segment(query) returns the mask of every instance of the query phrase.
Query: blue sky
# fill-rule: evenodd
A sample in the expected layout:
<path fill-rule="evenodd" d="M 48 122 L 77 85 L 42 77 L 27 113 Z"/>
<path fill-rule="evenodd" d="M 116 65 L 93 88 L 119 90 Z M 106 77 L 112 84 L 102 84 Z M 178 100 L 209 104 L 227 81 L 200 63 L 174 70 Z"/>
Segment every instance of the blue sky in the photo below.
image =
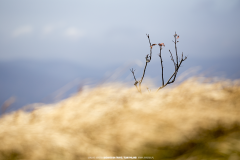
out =
<path fill-rule="evenodd" d="M 20 59 L 31 59 L 46 60 L 57 59 L 66 60 L 94 67 L 128 63 L 129 62 L 144 62 L 144 58 L 149 52 L 149 46 L 146 33 L 150 34 L 152 43 L 165 43 L 166 47 L 163 50 L 163 58 L 169 59 L 168 49 L 174 50 L 173 39 L 173 35 L 175 31 L 180 35 L 178 46 L 179 51 L 190 57 L 204 59 L 223 58 L 227 56 L 234 57 L 239 55 L 240 33 L 240 0 L 234 0 L 229 1 L 223 0 L 171 0 L 167 1 L 153 0 L 148 1 L 138 0 L 133 0 L 129 1 L 123 0 L 109 1 L 111 0 L 68 1 L 50 0 L 33 1 L 27 0 L 16 1 L 10 0 L 8 1 L 0 0 L 0 61 L 6 61 Z M 159 61 L 157 55 L 159 50 L 156 46 L 153 50 L 153 61 Z"/>

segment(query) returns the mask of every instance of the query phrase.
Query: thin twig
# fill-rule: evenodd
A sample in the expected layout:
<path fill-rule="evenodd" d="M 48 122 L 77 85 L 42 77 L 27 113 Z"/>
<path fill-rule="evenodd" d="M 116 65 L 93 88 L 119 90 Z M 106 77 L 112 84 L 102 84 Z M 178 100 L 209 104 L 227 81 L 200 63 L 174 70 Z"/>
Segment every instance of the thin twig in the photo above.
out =
<path fill-rule="evenodd" d="M 137 81 L 135 76 L 134 73 L 135 69 L 134 71 L 133 68 L 129 70 L 132 72 L 132 73 L 134 77 L 135 81 Z"/>
<path fill-rule="evenodd" d="M 132 69 L 134 68 L 130 69 L 130 70 L 132 73 L 135 80 L 135 83 L 134 84 L 139 92 L 140 92 L 137 86 L 138 82 L 136 79 L 134 72 L 135 70 Z"/>
<path fill-rule="evenodd" d="M 169 51 L 171 59 L 173 62 L 175 69 L 174 73 L 172 75 L 164 85 L 164 71 L 161 49 L 162 51 L 162 46 L 165 46 L 164 43 L 159 43 L 160 51 L 159 55 L 162 69 L 162 86 L 158 88 L 158 90 L 157 91 L 163 88 L 167 85 L 172 83 L 176 81 L 175 80 L 177 75 L 177 73 L 183 61 L 184 61 L 188 58 L 186 56 L 183 60 L 183 53 L 180 61 L 178 61 L 177 46 L 176 44 L 178 43 L 177 39 L 179 38 L 179 34 L 178 36 L 175 31 L 174 40 L 176 41 L 173 41 L 175 45 L 176 59 L 176 63 L 175 61 L 172 54 L 170 50 Z M 150 47 L 150 54 L 146 55 L 145 60 L 146 58 L 146 63 L 143 72 L 143 74 L 140 81 L 137 81 L 135 76 L 134 73 L 135 70 L 131 69 L 130 70 L 132 73 L 135 80 L 135 82 L 134 84 L 137 88 L 140 93 L 141 93 L 141 85 L 144 78 L 147 66 L 147 64 L 151 61 L 152 55 L 152 47 L 156 45 L 157 44 L 151 44 L 151 43 L 150 39 L 149 34 L 146 34 L 148 38 Z M 137 87 L 137 84 L 139 84 L 139 87 Z"/>
<path fill-rule="evenodd" d="M 170 56 L 172 61 L 173 61 L 175 69 L 176 69 L 177 64 L 175 63 L 174 59 L 170 50 L 169 49 Z"/>
<path fill-rule="evenodd" d="M 176 42 L 177 44 L 176 40 L 178 36 L 179 37 L 176 33 L 176 31 L 174 36 L 175 42 L 174 41 L 175 45 L 176 59 L 177 65 L 178 67 L 178 58 L 177 49 Z"/>
<path fill-rule="evenodd" d="M 149 56 L 150 60 L 151 62 L 152 54 L 152 45 L 150 39 L 149 34 L 146 34 L 148 38 L 150 47 L 150 58 Z"/>
<path fill-rule="evenodd" d="M 145 75 L 145 73 L 147 65 L 148 62 L 146 62 L 143 73 L 143 75 L 140 81 L 139 82 L 139 89 L 141 93 L 141 84 Z"/>
<path fill-rule="evenodd" d="M 179 64 L 179 65 L 175 71 L 166 83 L 166 84 L 158 88 L 157 91 L 163 88 L 168 84 L 170 84 L 174 82 L 175 80 L 174 78 L 174 80 L 170 82 L 170 81 L 174 75 L 178 72 L 178 70 L 180 67 L 183 61 L 184 61 L 188 58 L 186 56 L 183 60 L 182 58 Z"/>
<path fill-rule="evenodd" d="M 146 62 L 143 73 L 141 80 L 139 82 L 139 90 L 141 93 L 141 84 L 145 75 L 146 68 L 148 63 L 151 61 L 152 53 L 152 45 L 150 39 L 149 34 L 146 34 L 148 38 L 150 47 L 150 56 L 148 55 L 146 55 L 145 60 L 146 58 Z M 155 43 L 154 45 L 156 45 Z"/>
<path fill-rule="evenodd" d="M 163 45 L 165 44 L 159 44 L 160 50 L 159 56 L 160 58 L 162 71 L 162 87 L 164 84 L 164 77 L 163 74 L 164 76 L 163 71 L 163 62 L 161 54 L 162 46 Z"/>
<path fill-rule="evenodd" d="M 175 45 L 176 58 L 176 62 L 175 62 L 172 54 L 170 50 L 169 51 L 172 62 L 173 61 L 175 69 L 175 71 L 169 79 L 165 84 L 163 83 L 161 87 L 159 87 L 157 91 L 163 88 L 167 85 L 172 83 L 176 81 L 175 80 L 177 75 L 177 73 L 183 61 L 187 59 L 187 58 L 186 56 L 183 60 L 183 52 L 182 55 L 181 60 L 179 63 L 178 60 L 177 47 L 176 43 L 180 42 L 176 40 L 179 38 L 179 34 L 178 36 L 175 31 L 174 40 L 176 41 L 173 41 Z M 162 78 L 163 76 L 163 64 L 162 66 Z M 161 54 L 161 47 L 160 49 L 160 56 Z M 161 63 L 162 65 L 162 60 Z"/>

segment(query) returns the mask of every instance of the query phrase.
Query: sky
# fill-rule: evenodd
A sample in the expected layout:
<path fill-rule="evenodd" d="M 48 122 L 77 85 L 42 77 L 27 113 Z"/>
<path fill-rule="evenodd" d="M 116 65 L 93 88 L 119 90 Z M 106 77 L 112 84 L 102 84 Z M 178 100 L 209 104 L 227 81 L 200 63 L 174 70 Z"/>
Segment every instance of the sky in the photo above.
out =
<path fill-rule="evenodd" d="M 144 63 L 144 58 L 149 52 L 149 46 L 146 34 L 149 34 L 152 43 L 165 43 L 165 48 L 163 48 L 163 58 L 169 58 L 168 49 L 174 50 L 174 45 L 172 42 L 175 31 L 180 35 L 178 46 L 179 51 L 190 58 L 201 59 L 209 59 L 231 57 L 235 57 L 239 55 L 239 51 L 238 46 L 240 42 L 239 35 L 240 37 L 240 0 L 234 0 L 229 1 L 223 0 L 184 0 L 180 1 L 176 0 L 163 1 L 155 0 L 146 1 L 140 0 L 114 0 L 116 1 L 104 0 L 75 1 L 53 0 L 49 1 L 45 0 L 37 1 L 23 0 L 19 1 L 9 0 L 0 0 L 0 61 L 8 61 L 22 59 L 27 59 L 48 60 L 57 59 L 66 60 L 84 65 L 95 67 L 129 63 L 134 62 Z M 159 61 L 158 56 L 159 50 L 156 46 L 153 50 L 153 61 Z"/>
<path fill-rule="evenodd" d="M 141 78 L 145 62 L 145 57 L 149 52 L 150 47 L 146 34 L 149 34 L 152 43 L 164 43 L 162 54 L 164 69 L 164 76 L 167 80 L 175 70 L 168 50 L 174 51 L 173 34 L 177 33 L 179 37 L 177 45 L 178 53 L 183 53 L 187 58 L 181 66 L 177 79 L 181 79 L 179 75 L 194 71 L 199 67 L 210 76 L 224 76 L 231 79 L 240 79 L 240 53 L 239 49 L 240 39 L 240 0 L 167 0 L 163 1 L 158 0 L 49 0 L 33 1 L 29 0 L 0 0 L 0 105 L 5 103 L 8 98 L 15 97 L 15 109 L 28 104 L 38 102 L 43 103 L 50 97 L 57 97 L 52 94 L 59 91 L 76 82 L 76 78 L 81 78 L 70 93 L 76 92 L 83 79 L 91 78 L 96 82 L 100 82 L 107 77 L 114 78 L 121 74 L 125 75 L 124 82 L 129 81 L 132 85 L 134 81 L 130 68 L 134 68 L 137 80 Z M 148 64 L 145 77 L 158 78 L 157 83 L 161 85 L 161 67 L 158 55 L 159 47 L 153 46 L 152 62 Z"/>

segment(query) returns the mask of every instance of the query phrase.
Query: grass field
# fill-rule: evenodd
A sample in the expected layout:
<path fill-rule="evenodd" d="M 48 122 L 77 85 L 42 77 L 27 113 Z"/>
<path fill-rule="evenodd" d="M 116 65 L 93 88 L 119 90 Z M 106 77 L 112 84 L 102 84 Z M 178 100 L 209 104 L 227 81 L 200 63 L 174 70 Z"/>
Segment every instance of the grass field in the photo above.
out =
<path fill-rule="evenodd" d="M 157 92 L 153 89 L 150 93 L 147 91 L 139 94 L 134 86 L 131 88 L 119 83 L 111 84 L 106 84 L 90 89 L 85 89 L 73 96 L 58 103 L 42 106 L 30 112 L 17 111 L 3 116 L 0 120 L 0 159 L 4 159 L 11 160 L 15 159 L 38 160 L 59 160 L 98 159 L 111 156 L 116 159 L 119 157 L 125 158 L 128 156 L 139 159 L 141 157 L 159 159 L 196 160 L 205 159 L 236 160 L 240 159 L 240 88 L 239 81 L 225 81 L 215 82 L 204 79 L 190 79 L 178 85 L 173 87 L 168 86 L 164 89 Z"/>

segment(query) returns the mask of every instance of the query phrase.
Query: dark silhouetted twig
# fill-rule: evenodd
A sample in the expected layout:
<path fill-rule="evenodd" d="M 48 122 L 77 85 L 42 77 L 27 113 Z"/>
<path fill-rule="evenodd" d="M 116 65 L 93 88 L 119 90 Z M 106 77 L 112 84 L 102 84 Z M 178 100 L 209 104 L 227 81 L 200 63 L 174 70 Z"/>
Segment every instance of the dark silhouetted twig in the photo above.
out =
<path fill-rule="evenodd" d="M 164 43 L 159 43 L 158 46 L 160 47 L 160 51 L 159 55 L 161 64 L 162 72 L 162 86 L 157 89 L 157 91 L 163 88 L 167 85 L 172 83 L 175 82 L 176 77 L 179 69 L 183 61 L 184 61 L 188 58 L 187 57 L 183 58 L 183 52 L 180 62 L 178 59 L 177 49 L 177 45 L 176 45 L 179 41 L 176 40 L 179 38 L 179 34 L 178 36 L 175 31 L 174 37 L 174 41 L 173 41 L 175 45 L 176 59 L 176 63 L 173 56 L 170 50 L 169 50 L 171 61 L 172 59 L 175 69 L 175 70 L 171 77 L 170 77 L 166 83 L 164 83 L 163 61 L 162 58 L 162 47 L 165 46 Z M 143 74 L 140 81 L 137 81 L 135 76 L 134 73 L 135 70 L 131 69 L 130 70 L 132 73 L 134 77 L 135 81 L 134 85 L 136 86 L 138 91 L 141 93 L 141 84 L 144 78 L 147 66 L 147 64 L 151 61 L 152 55 L 152 47 L 156 45 L 157 44 L 151 44 L 151 43 L 150 39 L 149 34 L 146 34 L 148 38 L 150 47 L 150 56 L 148 53 L 145 58 L 146 59 L 146 63 L 144 69 Z M 136 85 L 139 84 L 139 86 Z"/>

